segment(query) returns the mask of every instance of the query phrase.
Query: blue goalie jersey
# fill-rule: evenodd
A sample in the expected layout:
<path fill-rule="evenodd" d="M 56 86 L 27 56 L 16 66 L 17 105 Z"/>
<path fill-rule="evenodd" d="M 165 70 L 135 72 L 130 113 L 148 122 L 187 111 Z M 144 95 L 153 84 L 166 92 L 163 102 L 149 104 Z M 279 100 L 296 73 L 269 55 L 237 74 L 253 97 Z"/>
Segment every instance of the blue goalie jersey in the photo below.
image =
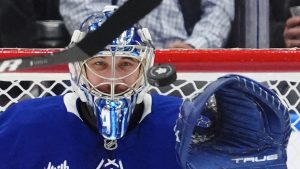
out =
<path fill-rule="evenodd" d="M 12 106 L 0 116 L 0 168 L 3 169 L 179 169 L 180 167 L 176 159 L 175 148 L 175 143 L 176 139 L 173 130 L 182 100 L 178 98 L 165 96 L 153 95 L 147 95 L 150 99 L 145 106 L 145 110 L 141 122 L 133 129 L 115 143 L 117 147 L 114 151 L 104 148 L 105 142 L 102 136 L 89 127 L 80 117 L 76 105 L 77 96 L 73 93 L 69 93 L 64 96 L 47 97 L 39 99 L 34 99 L 21 102 Z"/>

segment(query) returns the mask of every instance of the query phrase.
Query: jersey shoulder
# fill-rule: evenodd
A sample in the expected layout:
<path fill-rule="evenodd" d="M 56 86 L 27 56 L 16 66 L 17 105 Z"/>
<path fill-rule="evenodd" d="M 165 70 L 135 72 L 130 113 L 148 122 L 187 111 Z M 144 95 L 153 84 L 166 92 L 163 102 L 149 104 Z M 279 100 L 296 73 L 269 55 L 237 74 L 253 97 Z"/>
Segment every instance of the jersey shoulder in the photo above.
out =
<path fill-rule="evenodd" d="M 168 124 L 174 125 L 179 113 L 181 104 L 183 100 L 181 98 L 172 96 L 167 96 L 155 94 L 152 95 L 152 100 L 151 113 L 149 113 L 147 117 L 152 121 L 156 123 L 162 123 L 163 125 Z"/>
<path fill-rule="evenodd" d="M 152 111 L 157 111 L 155 110 L 162 112 L 162 111 L 167 112 L 176 110 L 179 111 L 179 108 L 182 103 L 183 100 L 181 98 L 173 96 L 168 96 L 156 94 L 152 94 Z"/>
<path fill-rule="evenodd" d="M 23 115 L 23 113 L 30 113 L 39 111 L 40 112 L 45 112 L 49 111 L 53 109 L 62 108 L 63 105 L 61 105 L 63 96 L 51 96 L 47 97 L 37 98 L 31 99 L 27 99 L 14 104 L 9 107 L 4 113 L 4 114 L 11 113 L 15 114 L 20 113 L 20 115 Z"/>
<path fill-rule="evenodd" d="M 55 123 L 60 121 L 60 119 L 65 119 L 65 115 L 66 117 L 72 113 L 68 113 L 67 107 L 71 107 L 67 105 L 65 100 L 66 96 L 65 95 L 63 96 L 49 96 L 41 98 L 29 99 L 22 101 L 11 106 L 4 112 L 2 114 L 0 117 L 0 125 L 4 123 L 10 125 L 14 124 L 15 125 L 21 125 L 23 126 L 27 124 L 48 124 L 52 122 L 56 122 Z"/>

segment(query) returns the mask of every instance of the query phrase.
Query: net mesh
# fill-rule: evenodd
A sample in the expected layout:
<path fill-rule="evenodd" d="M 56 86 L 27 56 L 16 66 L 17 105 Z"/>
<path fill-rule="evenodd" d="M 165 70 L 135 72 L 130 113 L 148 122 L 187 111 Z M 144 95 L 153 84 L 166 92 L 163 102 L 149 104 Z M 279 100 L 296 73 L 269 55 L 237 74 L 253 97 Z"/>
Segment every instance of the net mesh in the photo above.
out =
<path fill-rule="evenodd" d="M 13 104 L 25 99 L 58 95 L 62 95 L 72 91 L 69 79 L 69 74 L 65 72 L 56 73 L 50 72 L 39 72 L 37 69 L 29 72 L 5 73 L 0 73 L 0 112 L 4 111 Z M 242 72 L 232 71 L 236 74 L 240 74 L 254 79 L 264 84 L 277 93 L 281 100 L 285 102 L 290 109 L 291 120 L 293 131 L 294 131 L 290 139 L 288 150 L 288 169 L 296 169 L 299 164 L 297 155 L 300 153 L 300 94 L 300 81 L 299 79 L 300 75 L 299 71 L 289 72 Z M 155 92 L 164 95 L 171 95 L 180 97 L 184 99 L 191 97 L 198 93 L 201 93 L 203 90 L 210 82 L 215 80 L 219 77 L 229 73 L 230 71 L 222 72 L 196 71 L 195 70 L 187 72 L 183 71 L 180 69 L 177 75 L 178 76 L 177 81 L 168 86 L 158 87 L 151 87 L 149 92 Z M 157 53 L 162 56 L 168 55 L 170 57 L 168 52 Z M 158 63 L 163 62 L 164 58 L 162 60 L 155 62 Z M 181 50 L 180 53 L 188 53 L 188 51 L 183 52 Z"/>

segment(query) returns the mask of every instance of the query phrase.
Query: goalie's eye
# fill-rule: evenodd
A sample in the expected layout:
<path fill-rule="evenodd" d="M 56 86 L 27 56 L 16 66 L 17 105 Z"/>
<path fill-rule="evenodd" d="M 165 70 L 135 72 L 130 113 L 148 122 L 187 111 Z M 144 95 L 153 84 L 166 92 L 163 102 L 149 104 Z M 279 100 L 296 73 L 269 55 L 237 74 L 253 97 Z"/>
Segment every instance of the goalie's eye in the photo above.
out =
<path fill-rule="evenodd" d="M 90 60 L 87 63 L 87 65 L 91 70 L 96 72 L 104 70 L 108 67 L 108 63 L 106 62 L 105 61 L 103 58 L 94 58 Z"/>
<path fill-rule="evenodd" d="M 117 67 L 120 68 L 120 69 L 125 71 L 128 72 L 134 71 L 139 65 L 138 60 L 128 57 L 124 57 L 118 64 Z"/>

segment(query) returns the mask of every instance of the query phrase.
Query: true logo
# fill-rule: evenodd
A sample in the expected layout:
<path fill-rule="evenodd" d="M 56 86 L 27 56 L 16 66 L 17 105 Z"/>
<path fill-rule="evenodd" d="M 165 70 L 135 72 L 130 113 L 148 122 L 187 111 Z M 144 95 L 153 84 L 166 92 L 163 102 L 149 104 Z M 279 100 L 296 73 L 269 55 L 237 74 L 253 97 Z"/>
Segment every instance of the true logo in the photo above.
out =
<path fill-rule="evenodd" d="M 247 157 L 241 158 L 231 159 L 236 163 L 240 163 L 240 162 L 244 163 L 253 162 L 253 163 L 260 162 L 268 161 L 277 160 L 278 158 L 278 154 L 271 154 L 273 155 L 268 155 L 260 157 Z"/>

